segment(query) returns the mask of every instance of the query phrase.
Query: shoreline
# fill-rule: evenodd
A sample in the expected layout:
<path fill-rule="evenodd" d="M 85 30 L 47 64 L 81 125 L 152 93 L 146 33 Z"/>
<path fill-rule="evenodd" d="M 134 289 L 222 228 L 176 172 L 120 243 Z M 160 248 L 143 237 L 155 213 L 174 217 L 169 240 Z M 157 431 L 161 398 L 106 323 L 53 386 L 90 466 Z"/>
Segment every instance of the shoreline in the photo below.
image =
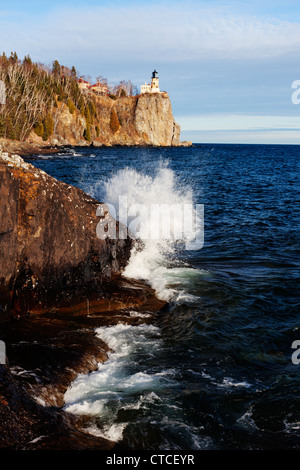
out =
<path fill-rule="evenodd" d="M 107 301 L 107 308 L 100 302 L 97 310 L 97 301 L 91 302 L 92 308 L 88 311 L 80 306 L 75 315 L 76 303 L 53 313 L 31 314 L 28 318 L 14 319 L 1 323 L 1 337 L 6 342 L 8 362 L 6 366 L 0 366 L 0 418 L 6 430 L 0 441 L 0 449 L 24 450 L 48 450 L 87 449 L 108 450 L 113 448 L 116 443 L 87 433 L 82 429 L 85 419 L 71 415 L 63 410 L 65 392 L 75 378 L 80 374 L 88 374 L 96 370 L 99 362 L 107 361 L 108 346 L 95 335 L 95 329 L 102 326 L 110 327 L 119 323 L 135 325 L 154 323 L 158 313 L 166 308 L 167 303 L 156 298 L 155 291 L 142 282 L 120 277 L 114 281 L 114 294 Z M 120 308 L 110 310 L 110 303 L 113 296 L 118 296 Z M 135 306 L 132 300 L 135 296 L 139 301 Z M 142 315 L 147 312 L 147 317 Z"/>
<path fill-rule="evenodd" d="M 16 153 L 11 159 L 2 153 L 2 179 L 3 208 L 9 209 L 9 226 L 1 239 L 3 262 L 2 269 L 9 283 L 0 287 L 3 291 L 0 324 L 0 340 L 5 342 L 7 364 L 0 364 L 0 418 L 1 424 L 0 449 L 20 450 L 25 449 L 111 449 L 115 443 L 82 432 L 80 424 L 82 420 L 63 412 L 64 394 L 72 381 L 80 374 L 87 374 L 97 369 L 98 363 L 106 360 L 108 348 L 95 334 L 95 328 L 119 323 L 136 324 L 153 322 L 156 314 L 166 306 L 166 302 L 158 299 L 153 289 L 144 282 L 126 278 L 121 275 L 129 255 L 129 247 L 122 242 L 119 246 L 101 243 L 96 237 L 94 228 L 90 226 L 88 231 L 83 227 L 82 237 L 75 238 L 82 259 L 63 257 L 58 251 L 58 258 L 51 258 L 52 263 L 60 260 L 59 268 L 52 272 L 48 265 L 44 267 L 43 258 L 38 260 L 40 248 L 46 245 L 57 247 L 60 240 L 56 232 L 47 232 L 46 238 L 40 232 L 49 226 L 49 211 L 58 206 L 47 205 L 49 200 L 38 196 L 40 187 L 55 192 L 57 198 L 66 205 L 69 220 L 73 213 L 75 204 L 78 220 L 73 218 L 70 230 L 75 230 L 83 224 L 78 214 L 81 209 L 87 223 L 89 212 L 94 213 L 93 206 L 99 204 L 77 188 L 66 185 L 26 164 Z M 28 250 L 25 270 L 21 272 L 22 252 L 16 251 L 22 247 Z M 36 229 L 40 239 L 39 244 L 31 246 L 29 240 L 35 240 Z M 63 238 L 62 253 L 70 255 Z M 31 221 L 31 232 L 27 232 L 27 220 Z M 7 214 L 4 210 L 1 221 L 7 220 Z M 87 244 L 81 245 L 83 234 Z M 16 260 L 20 263 L 16 275 Z M 97 245 L 90 245 L 95 237 Z M 44 270 L 45 279 L 39 277 Z M 152 314 L 146 319 L 143 313 Z M 48 214 L 47 219 L 43 218 L 44 213 Z M 38 274 L 38 287 L 35 281 Z M 131 315 L 133 309 L 136 314 Z M 13 242 L 15 236 L 17 243 Z"/>
<path fill-rule="evenodd" d="M 146 144 L 133 144 L 135 145 L 127 144 L 117 144 L 113 145 L 109 144 L 99 144 L 96 142 L 87 143 L 86 145 L 82 145 L 78 144 L 74 145 L 55 145 L 53 146 L 48 144 L 42 145 L 35 143 L 16 141 L 5 139 L 0 139 L 0 150 L 9 154 L 10 155 L 16 154 L 22 157 L 27 157 L 41 154 L 42 155 L 46 155 L 60 153 L 65 149 L 80 148 L 128 148 L 132 147 L 145 148 L 168 148 L 189 147 L 193 146 L 192 142 L 181 142 L 181 144 L 176 146 L 165 146 Z"/>

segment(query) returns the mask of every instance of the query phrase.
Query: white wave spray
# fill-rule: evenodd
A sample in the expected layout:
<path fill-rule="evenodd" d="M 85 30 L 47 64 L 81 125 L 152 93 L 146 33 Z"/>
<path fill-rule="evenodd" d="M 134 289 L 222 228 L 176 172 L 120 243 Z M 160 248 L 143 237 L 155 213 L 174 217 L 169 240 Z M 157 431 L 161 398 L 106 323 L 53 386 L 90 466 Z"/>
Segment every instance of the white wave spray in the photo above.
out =
<path fill-rule="evenodd" d="M 135 210 L 126 213 L 126 220 L 122 219 L 122 214 L 117 212 L 117 216 L 121 222 L 127 224 L 131 232 L 138 238 L 142 239 L 142 244 L 137 243 L 133 248 L 129 262 L 124 272 L 124 276 L 147 281 L 162 300 L 175 301 L 192 300 L 193 296 L 184 292 L 183 286 L 187 278 L 199 276 L 200 271 L 183 265 L 183 261 L 180 264 L 176 255 L 178 248 L 184 246 L 188 247 L 197 237 L 196 231 L 201 229 L 195 225 L 195 214 L 192 190 L 186 187 L 182 188 L 173 171 L 165 165 L 160 165 L 153 177 L 129 168 L 120 170 L 104 185 L 105 193 L 103 197 L 104 201 L 114 207 L 118 207 L 120 196 L 127 198 L 127 207 Z M 142 208 L 136 218 L 136 208 Z M 186 208 L 190 209 L 186 216 Z"/>
<path fill-rule="evenodd" d="M 88 375 L 80 375 L 71 385 L 65 395 L 65 410 L 71 413 L 86 416 L 88 420 L 85 430 L 89 433 L 115 441 L 125 439 L 135 421 L 148 424 L 151 428 L 159 426 L 166 435 L 174 427 L 189 435 L 193 442 L 196 434 L 182 420 L 181 409 L 170 401 L 168 390 L 177 386 L 176 370 L 160 365 L 160 359 L 163 354 L 164 344 L 158 327 L 144 324 L 138 326 L 119 324 L 114 326 L 98 328 L 95 333 L 111 348 L 108 360 L 98 366 L 98 370 Z M 193 192 L 186 188 L 182 189 L 172 170 L 166 166 L 159 166 L 155 174 L 151 176 L 129 168 L 117 171 L 106 183 L 100 182 L 88 191 L 91 195 L 117 209 L 119 205 L 119 197 L 127 197 L 127 207 L 143 207 L 137 224 L 136 214 L 126 213 L 126 220 L 122 220 L 122 212 L 115 214 L 120 221 L 126 224 L 137 237 L 140 232 L 140 226 L 145 224 L 151 232 L 157 233 L 157 213 L 151 211 L 151 205 L 156 204 L 176 207 L 193 206 Z M 170 225 L 170 237 L 164 237 L 163 230 L 154 237 L 141 237 L 141 243 L 137 242 L 132 250 L 131 257 L 124 273 L 126 277 L 145 280 L 153 287 L 160 298 L 177 303 L 195 300 L 188 290 L 191 279 L 198 279 L 202 272 L 186 265 L 178 259 L 178 245 L 191 242 L 194 234 L 185 231 L 184 236 L 180 240 L 175 236 L 180 230 L 182 221 L 177 213 Z M 160 415 L 166 417 L 161 420 L 151 414 L 152 409 L 160 409 Z M 162 213 L 162 225 L 166 222 Z M 142 314 L 132 312 L 133 316 Z M 198 447 L 197 441 L 193 446 Z"/>
<path fill-rule="evenodd" d="M 128 422 L 118 419 L 119 414 L 127 410 L 136 410 L 147 408 L 150 403 L 159 400 L 157 393 L 166 386 L 171 387 L 173 370 L 166 370 L 151 372 L 145 366 L 141 358 L 158 352 L 161 344 L 159 328 L 149 325 L 131 326 L 120 323 L 114 326 L 97 328 L 96 333 L 112 350 L 107 361 L 99 364 L 98 370 L 88 375 L 80 374 L 71 385 L 65 394 L 65 410 L 76 415 L 84 415 L 90 418 L 89 424 L 84 428 L 89 433 L 115 441 L 121 440 Z"/>

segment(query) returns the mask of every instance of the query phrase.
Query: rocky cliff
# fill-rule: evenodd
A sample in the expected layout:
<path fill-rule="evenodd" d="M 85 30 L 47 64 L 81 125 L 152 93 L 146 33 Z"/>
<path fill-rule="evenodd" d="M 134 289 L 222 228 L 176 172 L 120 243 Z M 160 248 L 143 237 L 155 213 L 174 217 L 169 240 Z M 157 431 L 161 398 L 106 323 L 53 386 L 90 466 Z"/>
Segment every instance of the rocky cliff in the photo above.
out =
<path fill-rule="evenodd" d="M 138 99 L 136 105 L 134 117 L 135 128 L 141 135 L 145 136 L 145 141 L 153 145 L 161 146 L 165 145 L 170 146 L 176 146 L 180 145 L 180 126 L 175 121 L 172 111 L 171 103 L 167 93 L 163 93 L 159 94 L 142 94 Z"/>
<path fill-rule="evenodd" d="M 114 223 L 106 207 L 76 188 L 60 182 L 26 162 L 17 155 L 11 156 L 0 151 L 0 337 L 1 343 L 6 345 L 7 364 L 0 364 L 0 449 L 14 450 L 19 449 L 111 449 L 115 443 L 84 433 L 81 421 L 63 412 L 64 394 L 71 381 L 80 373 L 87 373 L 97 369 L 99 362 L 106 360 L 108 348 L 95 334 L 94 330 L 97 326 L 121 323 L 137 324 L 151 321 L 149 313 L 145 316 L 143 312 L 156 312 L 165 304 L 156 298 L 152 289 L 141 282 L 121 278 L 120 273 L 128 260 L 132 243 L 131 238 L 121 239 L 118 235 L 125 227 L 117 223 L 117 237 L 113 239 L 98 239 L 96 229 L 100 220 Z M 132 306 L 138 315 L 131 316 Z M 100 207 L 106 209 L 98 217 Z"/>
<path fill-rule="evenodd" d="M 143 283 L 121 277 L 120 273 L 128 260 L 132 243 L 130 238 L 123 240 L 118 235 L 125 227 L 117 225 L 117 239 L 98 239 L 96 229 L 99 222 L 98 207 L 107 208 L 78 189 L 60 182 L 16 156 L 0 153 L 0 339 L 6 346 L 7 363 L 0 366 L 0 449 L 96 449 L 101 450 L 113 448 L 114 443 L 85 433 L 82 429 L 82 422 L 63 412 L 64 394 L 71 381 L 80 373 L 87 373 L 98 369 L 98 363 L 107 359 L 108 347 L 95 335 L 94 328 L 100 326 L 121 323 L 138 324 L 152 321 L 149 313 L 145 316 L 142 312 L 156 312 L 166 304 L 156 298 L 152 289 Z M 115 222 L 106 210 L 99 215 L 107 221 Z M 134 307 L 136 315 L 130 315 Z"/>
<path fill-rule="evenodd" d="M 96 113 L 89 124 L 77 109 L 71 113 L 65 103 L 59 103 L 53 112 L 54 127 L 52 136 L 45 142 L 32 131 L 27 141 L 42 145 L 72 145 L 85 146 L 93 144 L 94 146 L 135 145 L 170 146 L 191 145 L 191 142 L 180 142 L 180 126 L 175 122 L 170 99 L 167 93 L 145 94 L 137 96 L 127 96 L 113 99 L 108 96 L 95 96 Z M 111 127 L 111 118 L 112 112 L 116 112 L 119 124 L 117 129 Z M 86 131 L 89 126 L 90 137 L 86 139 Z"/>
<path fill-rule="evenodd" d="M 1 153 L 0 158 L 0 195 L 1 199 L 0 216 L 0 316 L 4 317 L 10 313 L 16 316 L 21 316 L 35 310 L 41 310 L 53 303 L 57 304 L 75 293 L 82 293 L 86 286 L 91 290 L 104 291 L 103 284 L 121 271 L 129 257 L 132 242 L 130 238 L 123 240 L 118 239 L 119 224 L 117 226 L 116 239 L 98 239 L 95 228 L 101 219 L 95 214 L 100 203 L 88 196 L 79 189 L 60 182 L 16 156 L 11 156 Z M 112 218 L 106 213 L 107 221 Z"/>

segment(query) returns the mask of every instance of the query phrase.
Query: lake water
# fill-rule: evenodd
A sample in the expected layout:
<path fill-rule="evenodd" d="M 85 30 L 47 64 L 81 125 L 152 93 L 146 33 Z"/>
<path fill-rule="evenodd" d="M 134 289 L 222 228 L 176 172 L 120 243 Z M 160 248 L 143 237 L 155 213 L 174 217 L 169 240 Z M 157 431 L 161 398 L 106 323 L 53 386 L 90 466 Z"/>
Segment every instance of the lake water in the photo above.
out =
<path fill-rule="evenodd" d="M 69 412 L 88 416 L 86 427 L 89 432 L 114 440 L 120 449 L 158 449 L 163 450 L 300 448 L 300 366 L 292 363 L 292 342 L 300 339 L 299 278 L 299 222 L 300 218 L 299 195 L 299 146 L 243 145 L 218 145 L 207 144 L 184 148 L 77 148 L 64 151 L 57 155 L 38 156 L 26 159 L 58 179 L 81 188 L 101 201 L 116 205 L 120 195 L 126 197 L 129 205 L 138 204 L 149 209 L 152 203 L 182 206 L 204 205 L 204 244 L 189 246 L 189 235 L 185 244 L 172 242 L 162 237 L 145 241 L 142 248 L 133 252 L 125 275 L 146 280 L 169 305 L 152 325 L 129 326 L 121 324 L 97 329 L 97 333 L 113 350 L 107 362 L 99 366 L 99 371 L 77 377 L 65 395 L 65 409 Z"/>

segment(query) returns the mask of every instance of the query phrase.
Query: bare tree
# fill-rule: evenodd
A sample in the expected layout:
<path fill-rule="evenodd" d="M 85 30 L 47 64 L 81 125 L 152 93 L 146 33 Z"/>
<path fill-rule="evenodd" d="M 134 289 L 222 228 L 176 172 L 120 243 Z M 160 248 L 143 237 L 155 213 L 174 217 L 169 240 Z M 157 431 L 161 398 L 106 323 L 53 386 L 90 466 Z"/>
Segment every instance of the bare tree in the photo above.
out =
<path fill-rule="evenodd" d="M 96 77 L 97 81 L 98 82 L 106 86 L 108 86 L 108 80 L 104 77 L 100 75 Z"/>

